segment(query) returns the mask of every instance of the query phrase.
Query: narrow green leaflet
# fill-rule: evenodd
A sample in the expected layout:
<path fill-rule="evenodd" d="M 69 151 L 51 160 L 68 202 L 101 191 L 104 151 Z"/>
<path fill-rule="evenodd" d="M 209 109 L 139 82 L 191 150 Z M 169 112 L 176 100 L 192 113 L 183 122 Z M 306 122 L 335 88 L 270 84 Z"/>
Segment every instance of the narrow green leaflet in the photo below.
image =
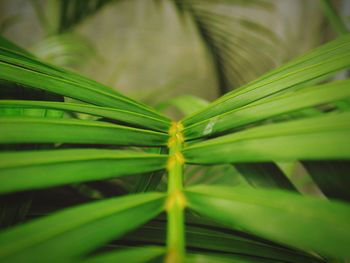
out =
<path fill-rule="evenodd" d="M 275 94 L 297 86 L 306 82 L 340 70 L 345 69 L 350 67 L 350 35 L 348 34 L 324 45 L 303 56 L 288 63 L 264 75 L 258 79 L 234 91 L 228 93 L 211 104 L 205 109 L 186 118 L 183 123 L 186 127 L 226 112 L 236 109 L 258 100 Z"/>
<path fill-rule="evenodd" d="M 127 123 L 148 128 L 159 131 L 167 132 L 169 128 L 170 123 L 161 119 L 155 118 L 140 114 L 128 111 L 105 107 L 101 107 L 92 105 L 81 104 L 60 102 L 34 101 L 24 100 L 0 100 L 0 114 L 9 108 L 13 110 L 20 109 L 52 109 L 70 111 L 84 113 L 89 114 L 121 121 Z"/>
<path fill-rule="evenodd" d="M 102 144 L 158 146 L 165 145 L 168 137 L 168 135 L 164 133 L 128 127 L 105 122 L 71 119 L 26 118 L 18 117 L 0 117 L 0 143 L 59 143 Z"/>
<path fill-rule="evenodd" d="M 289 93 L 267 99 L 261 102 L 254 103 L 250 105 L 233 110 L 194 124 L 185 128 L 184 133 L 187 140 L 208 136 L 212 136 L 219 133 L 229 132 L 232 129 L 260 121 L 282 114 L 288 113 L 306 108 L 329 103 L 345 99 L 350 97 L 350 80 L 345 80 L 306 88 Z"/>
<path fill-rule="evenodd" d="M 17 191 L 41 188 L 73 183 L 101 180 L 115 177 L 149 172 L 163 169 L 166 165 L 167 155 L 154 154 L 121 150 L 91 149 L 69 149 L 65 150 L 45 150 L 13 152 L 0 152 L 0 193 L 7 193 Z"/>
<path fill-rule="evenodd" d="M 161 193 L 145 193 L 141 194 L 112 198 L 67 209 L 52 215 L 39 219 L 27 223 L 0 233 L 0 262 L 66 262 L 69 260 L 77 262 L 80 257 L 114 239 L 143 224 L 157 215 L 163 210 L 165 199 L 165 195 Z"/>
<path fill-rule="evenodd" d="M 118 262 L 124 262 L 133 263 L 148 262 L 163 257 L 166 251 L 163 247 L 140 247 L 138 248 L 127 248 L 122 250 L 118 250 L 114 252 L 105 253 L 94 256 L 89 258 L 85 260 L 79 261 L 79 263 L 95 263 Z"/>
<path fill-rule="evenodd" d="M 31 54 L 27 52 L 27 51 L 20 47 L 16 45 L 10 41 L 6 39 L 1 36 L 0 37 L 0 47 L 15 51 L 15 52 L 22 53 L 27 56 L 31 56 Z"/>
<path fill-rule="evenodd" d="M 64 97 L 60 95 L 54 94 L 41 90 L 36 90 L 28 89 L 22 86 L 12 83 L 0 80 L 0 102 L 7 100 L 26 100 L 51 101 L 60 102 L 64 101 Z M 8 107 L 0 107 L 0 116 L 26 116 L 49 117 L 62 117 L 64 112 L 59 110 L 51 109 L 43 109 L 35 108 L 37 109 L 30 108 Z"/>
<path fill-rule="evenodd" d="M 132 191 L 133 192 L 137 193 L 138 192 L 146 192 L 155 191 L 160 183 L 162 178 L 165 173 L 164 169 L 159 171 L 154 171 L 146 174 L 142 174 L 137 181 Z M 160 154 L 164 154 L 168 153 L 167 148 L 163 147 L 160 148 L 146 148 L 144 152 Z"/>
<path fill-rule="evenodd" d="M 350 253 L 349 249 L 350 241 L 350 206 L 339 202 L 333 202 L 305 197 L 289 192 L 277 190 L 257 190 L 249 188 L 239 187 L 235 188 L 212 186 L 194 186 L 186 190 L 186 194 L 188 206 L 201 214 L 220 222 L 235 229 L 241 230 L 295 247 L 307 250 L 312 250 L 326 256 L 337 258 L 350 258 Z"/>
<path fill-rule="evenodd" d="M 265 259 L 271 261 L 295 263 L 309 263 L 324 262 L 315 257 L 306 253 L 277 245 L 271 242 L 267 242 L 261 238 L 257 239 L 244 233 L 232 230 L 228 228 L 220 226 L 211 222 L 211 224 L 203 223 L 203 219 L 198 217 L 189 221 L 189 214 L 186 217 L 186 240 L 187 252 L 194 251 L 199 251 L 221 255 L 234 257 L 240 254 L 243 254 L 256 259 Z M 151 221 L 143 226 L 123 237 L 117 244 L 131 243 L 144 244 L 153 244 L 164 245 L 166 237 L 166 222 L 157 219 Z"/>
<path fill-rule="evenodd" d="M 344 112 L 346 113 L 330 114 L 324 116 L 305 119 L 281 123 L 268 125 L 250 129 L 203 142 L 196 143 L 188 147 L 185 147 L 183 151 L 185 158 L 188 163 L 201 163 L 205 164 L 216 163 L 262 162 L 269 161 L 311 160 L 334 159 L 343 160 L 350 159 L 350 112 Z"/>
<path fill-rule="evenodd" d="M 112 107 L 143 114 L 153 117 L 157 117 L 164 120 L 168 120 L 165 116 L 161 115 L 150 108 L 138 102 L 134 101 L 103 85 L 74 73 L 63 70 L 39 61 L 31 57 L 0 47 L 0 80 L 4 80 L 17 83 L 26 86 L 51 92 L 94 104 L 102 106 Z"/>
<path fill-rule="evenodd" d="M 116 95 L 127 98 L 116 91 L 97 82 L 89 79 L 77 74 L 66 70 L 62 67 L 58 67 L 25 55 L 14 50 L 5 48 L 0 48 L 0 55 L 1 59 L 4 63 L 10 65 L 14 64 L 29 70 L 33 70 L 35 72 L 40 72 L 44 75 L 52 76 L 64 79 L 78 84 L 92 86 L 96 89 L 107 93 Z"/>

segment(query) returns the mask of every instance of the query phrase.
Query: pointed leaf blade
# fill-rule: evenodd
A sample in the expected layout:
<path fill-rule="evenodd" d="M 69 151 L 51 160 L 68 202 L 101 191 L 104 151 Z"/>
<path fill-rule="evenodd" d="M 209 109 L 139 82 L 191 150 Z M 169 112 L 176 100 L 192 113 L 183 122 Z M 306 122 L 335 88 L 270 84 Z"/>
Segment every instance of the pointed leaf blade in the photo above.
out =
<path fill-rule="evenodd" d="M 230 111 L 283 91 L 293 88 L 301 84 L 340 70 L 345 69 L 350 67 L 350 34 L 347 34 L 316 49 L 307 54 L 288 63 L 264 75 L 258 79 L 238 89 L 228 93 L 212 103 L 205 109 L 186 118 L 183 123 L 186 127 L 226 112 Z"/>
<path fill-rule="evenodd" d="M 350 226 L 349 222 L 350 212 L 350 206 L 339 202 L 332 202 L 301 196 L 290 192 L 274 190 L 258 190 L 241 187 L 234 188 L 214 186 L 197 186 L 187 189 L 186 194 L 189 207 L 202 214 L 235 229 L 239 229 L 276 241 L 302 249 L 315 251 L 328 256 L 336 258 L 350 258 L 350 253 L 348 249 L 350 242 Z"/>
<path fill-rule="evenodd" d="M 115 238 L 119 237 L 129 231 L 146 222 L 160 213 L 164 208 L 165 195 L 160 193 L 143 193 L 145 194 L 132 195 L 104 200 L 68 209 L 57 213 L 19 226 L 0 233 L 0 259 L 7 262 L 38 262 L 40 261 L 51 262 L 77 261 L 78 257 L 82 256 L 96 248 Z"/>
<path fill-rule="evenodd" d="M 331 114 L 323 116 L 293 121 L 268 125 L 250 129 L 198 143 L 185 147 L 184 152 L 185 159 L 189 163 L 201 163 L 205 164 L 216 163 L 264 162 L 269 161 L 319 160 L 332 159 L 345 160 L 350 158 L 350 144 L 348 139 L 350 135 L 350 113 L 346 112 L 345 113 Z"/>
<path fill-rule="evenodd" d="M 140 114 L 135 113 L 128 111 L 122 110 L 106 107 L 101 107 L 92 105 L 71 103 L 59 102 L 36 101 L 26 100 L 0 100 L 0 114 L 1 116 L 1 111 L 5 111 L 9 108 L 16 110 L 25 109 L 41 109 L 46 110 L 50 109 L 67 111 L 74 112 L 84 113 L 107 118 L 120 121 L 131 124 L 151 129 L 153 130 L 167 132 L 170 126 L 170 122 Z"/>
<path fill-rule="evenodd" d="M 12 144 L 15 143 L 68 143 L 91 144 L 105 144 L 145 146 L 158 146 L 165 145 L 168 138 L 168 134 L 164 133 L 140 129 L 113 124 L 105 122 L 71 119 L 26 118 L 16 117 L 0 117 L 0 123 L 1 127 L 0 134 L 0 143 Z"/>
<path fill-rule="evenodd" d="M 153 154 L 138 152 L 115 150 L 93 149 L 70 149 L 66 150 L 47 150 L 33 151 L 11 152 L 4 152 L 0 153 L 0 193 L 4 193 L 55 186 L 74 183 L 93 181 L 106 179 L 116 177 L 161 170 L 166 166 L 167 155 Z"/>

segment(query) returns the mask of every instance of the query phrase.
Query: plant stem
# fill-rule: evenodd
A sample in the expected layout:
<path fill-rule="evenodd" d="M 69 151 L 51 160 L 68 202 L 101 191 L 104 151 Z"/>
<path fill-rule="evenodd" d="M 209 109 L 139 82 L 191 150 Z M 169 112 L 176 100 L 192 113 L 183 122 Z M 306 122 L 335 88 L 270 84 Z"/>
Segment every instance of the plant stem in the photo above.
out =
<path fill-rule="evenodd" d="M 168 175 L 168 196 L 166 204 L 167 217 L 168 221 L 167 230 L 167 250 L 166 263 L 175 263 L 182 262 L 185 254 L 184 211 L 186 201 L 182 192 L 183 188 L 183 169 L 184 159 L 181 152 L 184 139 L 182 133 L 183 128 L 181 124 L 174 122 L 169 131 L 170 137 L 168 143 L 169 153 L 169 157 L 167 165 Z"/>

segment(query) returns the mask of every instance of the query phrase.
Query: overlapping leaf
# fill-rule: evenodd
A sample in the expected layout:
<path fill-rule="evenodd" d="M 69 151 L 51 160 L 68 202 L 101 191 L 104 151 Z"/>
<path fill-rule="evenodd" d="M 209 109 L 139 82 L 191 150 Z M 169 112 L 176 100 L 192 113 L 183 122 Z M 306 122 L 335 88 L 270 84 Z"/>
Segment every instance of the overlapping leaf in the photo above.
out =
<path fill-rule="evenodd" d="M 223 256 L 229 256 L 234 258 L 242 254 L 246 255 L 247 259 L 263 260 L 281 262 L 307 262 L 311 263 L 322 262 L 322 260 L 307 253 L 281 246 L 276 244 L 247 234 L 239 231 L 234 231 L 225 227 L 209 222 L 202 217 L 194 217 L 187 213 L 186 220 L 186 244 L 188 253 L 199 251 L 202 253 L 213 254 Z M 155 219 L 138 229 L 126 235 L 120 240 L 115 242 L 115 245 L 126 243 L 151 244 L 164 245 L 166 238 L 166 221 Z"/>
<path fill-rule="evenodd" d="M 6 47 L 0 46 L 0 80 L 18 83 L 25 86 L 48 91 L 54 93 L 59 94 L 83 101 L 98 105 L 117 108 L 147 115 L 152 117 L 156 117 L 168 121 L 166 117 L 157 113 L 150 108 L 138 102 L 134 101 L 103 85 L 76 74 L 39 61 L 22 53 L 18 53 L 12 49 L 10 50 Z"/>
<path fill-rule="evenodd" d="M 0 143 L 63 143 L 98 144 L 134 145 L 158 146 L 165 145 L 168 137 L 167 134 L 158 132 L 134 128 L 104 122 L 72 119 L 52 119 L 42 118 L 0 117 L 0 123 L 1 127 L 0 134 Z"/>
<path fill-rule="evenodd" d="M 10 108 L 14 110 L 19 109 L 52 109 L 84 113 L 107 118 L 109 119 L 121 121 L 130 124 L 147 128 L 154 130 L 166 132 L 169 128 L 169 122 L 159 119 L 147 116 L 148 115 L 138 114 L 133 112 L 106 107 L 101 107 L 92 105 L 71 103 L 57 102 L 40 101 L 18 100 L 0 100 L 0 116 L 2 111 L 4 111 Z"/>
<path fill-rule="evenodd" d="M 238 260 L 300 262 L 319 262 L 321 258 L 251 236 L 255 235 L 289 246 L 333 258 L 350 258 L 349 248 L 350 240 L 350 206 L 342 203 L 311 199 L 289 192 L 206 186 L 194 186 L 185 191 L 187 206 L 191 209 L 237 230 L 252 234 L 245 236 L 227 234 L 210 225 L 200 226 L 198 222 L 189 226 L 187 236 L 189 249 L 211 252 L 216 251 L 216 255 L 190 255 L 189 261 L 233 261 Z M 53 102 L 8 100 L 0 102 L 0 112 L 11 116 L 0 118 L 0 144 L 57 143 L 120 145 L 133 146 L 165 146 L 168 138 L 169 119 L 146 106 L 126 97 L 103 85 L 73 73 L 39 61 L 11 43 L 0 39 L 0 80 L 72 98 L 95 105 Z M 329 173 L 328 177 L 316 170 L 325 166 L 316 166 L 308 160 L 335 160 L 330 164 L 350 159 L 350 113 L 330 113 L 321 117 L 317 111 L 304 119 L 254 128 L 202 142 L 188 142 L 183 151 L 187 163 L 209 164 L 218 163 L 237 163 L 243 173 L 256 173 L 261 166 L 263 172 L 272 172 L 261 180 L 254 174 L 250 174 L 258 185 L 274 185 L 295 191 L 293 186 L 275 166 L 266 161 L 307 160 L 304 164 L 326 195 L 332 197 L 347 199 L 344 175 L 336 173 L 334 168 L 322 171 Z M 5 231 L 0 234 L 0 260 L 6 262 L 57 262 L 72 261 L 95 262 L 136 260 L 140 257 L 149 259 L 162 256 L 165 251 L 161 248 L 142 248 L 96 255 L 88 259 L 83 257 L 97 248 L 135 228 L 157 215 L 164 209 L 166 194 L 148 193 L 106 200 L 70 209 Z M 206 107 L 176 102 L 188 113 L 199 106 L 203 109 L 184 120 L 186 140 L 202 139 L 207 136 L 220 135 L 256 122 L 316 106 L 350 98 L 349 80 L 307 88 L 303 87 L 333 73 L 350 67 L 350 36 L 346 35 L 326 45 L 267 74 L 238 90 L 228 94 Z M 5 193 L 99 180 L 128 175 L 157 171 L 165 168 L 168 156 L 161 154 L 115 150 L 81 149 L 59 150 L 45 150 L 0 153 L 0 193 Z M 208 38 L 207 26 L 199 16 L 206 17 L 212 29 L 216 29 L 222 18 L 211 17 L 207 10 L 192 11 L 201 33 L 211 42 L 217 42 L 210 47 L 215 51 L 221 48 L 217 61 L 224 70 L 235 70 L 231 64 L 221 65 L 223 54 L 232 60 L 232 54 L 223 40 L 224 30 Z M 41 111 L 46 113 L 47 109 L 83 113 L 114 120 L 141 128 L 133 128 L 105 122 L 68 119 L 40 118 Z M 159 231 L 165 231 L 164 227 L 155 227 L 150 234 L 145 227 L 141 231 L 144 235 L 127 236 L 126 240 L 160 243 Z M 170 226 L 174 233 L 184 227 L 183 221 L 179 220 Z M 146 187 L 155 174 L 150 174 L 140 185 Z M 30 113 L 18 118 L 16 113 L 24 110 Z M 226 75 L 222 77 L 225 85 L 231 81 Z M 328 184 L 329 175 L 336 176 Z M 32 111 L 36 117 L 30 117 Z"/>
<path fill-rule="evenodd" d="M 349 222 L 350 210 L 350 206 L 339 202 L 332 202 L 305 197 L 295 194 L 278 190 L 253 190 L 249 188 L 233 188 L 213 186 L 195 186 L 187 189 L 186 194 L 189 207 L 200 213 L 235 229 L 238 229 L 276 241 L 306 250 L 312 250 L 320 253 L 324 255 L 336 258 L 350 258 L 350 253 L 348 249 L 350 242 L 350 226 Z"/>
<path fill-rule="evenodd" d="M 184 154 L 188 163 L 203 163 L 207 164 L 214 163 L 253 162 L 298 160 L 314 160 L 335 159 L 346 160 L 350 158 L 350 144 L 348 139 L 350 135 L 350 113 L 346 112 L 344 113 L 334 114 L 306 119 L 268 125 L 250 129 L 221 137 L 194 144 L 184 149 Z"/>
<path fill-rule="evenodd" d="M 256 101 L 286 90 L 294 88 L 301 84 L 324 76 L 342 69 L 350 68 L 350 35 L 348 34 L 324 45 L 307 54 L 284 65 L 266 74 L 254 81 L 234 91 L 228 93 L 212 103 L 205 109 L 190 116 L 185 118 L 183 122 L 186 127 L 196 123 L 249 104 Z"/>
<path fill-rule="evenodd" d="M 0 193 L 4 193 L 55 186 L 79 182 L 93 181 L 122 176 L 159 170 L 165 167 L 167 156 L 165 155 L 126 151 L 116 150 L 94 149 L 69 149 L 67 150 L 49 150 L 33 151 L 11 152 L 4 152 L 0 153 Z"/>
<path fill-rule="evenodd" d="M 122 235 L 153 218 L 163 210 L 165 198 L 165 195 L 160 193 L 146 193 L 142 194 L 134 195 L 109 199 L 72 208 L 57 213 L 19 226 L 0 233 L 0 260 L 4 262 L 65 262 L 70 261 L 77 262 L 80 257 L 111 240 Z"/>
<path fill-rule="evenodd" d="M 288 113 L 303 109 L 349 98 L 350 96 L 350 80 L 343 80 L 345 81 L 340 81 L 302 89 L 294 92 L 275 97 L 227 112 L 203 121 L 194 124 L 185 128 L 184 134 L 188 140 L 205 136 L 212 136 L 221 133 L 229 132 L 230 130 L 261 121 L 277 115 Z"/>

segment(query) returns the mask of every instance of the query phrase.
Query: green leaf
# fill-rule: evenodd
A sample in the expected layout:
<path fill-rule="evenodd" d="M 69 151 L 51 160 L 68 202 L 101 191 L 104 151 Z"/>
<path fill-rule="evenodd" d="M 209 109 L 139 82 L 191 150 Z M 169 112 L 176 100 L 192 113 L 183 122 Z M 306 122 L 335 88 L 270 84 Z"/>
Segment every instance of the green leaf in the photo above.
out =
<path fill-rule="evenodd" d="M 14 100 L 12 99 L 21 100 L 40 100 L 61 102 L 64 101 L 63 96 L 58 95 L 46 92 L 47 91 L 29 89 L 15 84 L 4 81 L 0 81 L 0 103 L 6 100 Z M 53 117 L 62 117 L 64 112 L 60 111 L 51 109 L 35 109 L 16 107 L 5 107 L 0 109 L 0 116 L 22 116 Z"/>
<path fill-rule="evenodd" d="M 188 253 L 198 251 L 205 253 L 212 253 L 218 255 L 224 255 L 232 257 L 236 257 L 243 254 L 254 259 L 260 260 L 265 259 L 271 262 L 288 262 L 293 263 L 310 262 L 323 262 L 323 261 L 309 254 L 297 250 L 293 250 L 259 238 L 259 239 L 241 232 L 232 230 L 213 223 L 213 222 L 208 223 L 201 217 L 192 217 L 188 214 L 186 217 L 186 244 Z M 151 244 L 164 245 L 166 237 L 166 221 L 157 219 L 151 221 L 133 232 L 129 233 L 120 240 L 115 242 L 115 244 L 125 244 L 134 243 L 146 245 Z"/>
<path fill-rule="evenodd" d="M 302 89 L 297 91 L 266 99 L 261 102 L 259 101 L 250 105 L 233 110 L 194 124 L 185 128 L 184 133 L 187 140 L 203 137 L 217 135 L 215 134 L 228 132 L 233 129 L 237 128 L 273 117 L 279 115 L 289 113 L 307 108 L 345 99 L 350 97 L 350 89 L 348 88 L 350 84 L 350 80 L 345 80 Z"/>
<path fill-rule="evenodd" d="M 196 123 L 249 104 L 258 100 L 295 87 L 300 84 L 346 68 L 350 68 L 350 35 L 348 34 L 324 45 L 303 56 L 288 63 L 264 75 L 258 79 L 232 92 L 228 93 L 212 103 L 205 109 L 186 118 L 183 123 L 186 127 Z"/>
<path fill-rule="evenodd" d="M 69 149 L 67 150 L 47 150 L 33 151 L 11 152 L 4 152 L 0 153 L 0 193 L 5 193 L 24 190 L 55 186 L 66 184 L 98 180 L 159 170 L 165 167 L 168 155 L 164 155 L 118 150 L 92 149 Z"/>
<path fill-rule="evenodd" d="M 161 171 L 154 171 L 146 174 L 142 174 L 139 178 L 132 192 L 144 192 L 155 191 L 157 188 L 165 172 L 164 170 L 159 170 Z M 167 148 L 163 147 L 161 148 L 146 148 L 146 152 L 151 153 L 161 154 L 165 154 L 168 153 Z"/>
<path fill-rule="evenodd" d="M 150 117 L 146 115 L 135 113 L 128 111 L 105 107 L 101 107 L 92 105 L 81 104 L 60 102 L 35 101 L 23 100 L 0 100 L 0 114 L 3 109 L 11 108 L 12 109 L 52 109 L 69 111 L 89 114 L 116 120 L 135 125 L 159 131 L 167 132 L 169 128 L 170 123 L 161 119 Z"/>
<path fill-rule="evenodd" d="M 122 97 L 127 98 L 116 91 L 101 84 L 97 82 L 72 72 L 65 70 L 64 68 L 55 66 L 41 61 L 37 59 L 27 55 L 20 53 L 13 49 L 1 48 L 0 46 L 0 61 L 2 61 L 4 65 L 16 65 L 20 68 L 36 73 L 40 73 L 42 77 L 49 77 L 51 76 L 64 79 L 77 84 L 91 86 L 99 91 L 102 91 L 111 94 L 117 95 Z"/>
<path fill-rule="evenodd" d="M 32 56 L 31 54 L 22 48 L 18 46 L 10 41 L 4 38 L 0 35 L 0 47 L 3 48 L 10 50 L 12 50 L 16 52 L 21 53 L 27 56 Z"/>
<path fill-rule="evenodd" d="M 104 122 L 72 119 L 27 118 L 15 117 L 0 117 L 0 123 L 1 127 L 0 134 L 0 143 L 69 143 L 102 144 L 131 145 L 158 146 L 165 145 L 168 138 L 168 134 L 129 127 Z"/>
<path fill-rule="evenodd" d="M 344 204 L 339 202 L 330 202 L 302 196 L 289 192 L 274 190 L 254 190 L 249 188 L 239 187 L 234 188 L 213 186 L 196 186 L 186 189 L 186 195 L 189 207 L 202 214 L 226 225 L 234 229 L 238 229 L 279 242 L 302 249 L 315 251 L 324 255 L 336 258 L 350 258 L 350 252 L 348 248 L 350 243 L 350 226 L 349 222 L 350 212 L 350 206 Z"/>
<path fill-rule="evenodd" d="M 42 62 L 28 56 L 5 49 L 0 47 L 0 80 L 4 80 L 17 83 L 22 85 L 55 93 L 83 101 L 102 106 L 112 107 L 139 113 L 154 117 L 160 118 L 164 120 L 169 120 L 166 117 L 156 112 L 152 109 L 140 103 L 128 98 L 109 88 L 92 80 L 90 80 L 75 73 L 70 72 Z"/>
<path fill-rule="evenodd" d="M 348 139 L 350 135 L 350 112 L 344 112 L 346 113 L 330 114 L 324 116 L 305 119 L 263 126 L 254 128 L 202 142 L 196 143 L 188 147 L 185 147 L 183 151 L 185 158 L 188 163 L 201 163 L 205 164 L 216 163 L 262 162 L 269 161 L 311 160 L 332 159 L 339 159 L 341 160 L 350 158 L 350 147 Z"/>
<path fill-rule="evenodd" d="M 64 210 L 55 214 L 27 223 L 0 233 L 0 260 L 4 262 L 64 262 L 70 260 L 76 262 L 79 257 L 103 245 L 109 241 L 123 235 L 129 231 L 146 222 L 160 213 L 164 208 L 165 195 L 160 193 L 143 193 L 145 194 L 132 195 L 108 199 Z"/>
<path fill-rule="evenodd" d="M 148 262 L 156 259 L 162 257 L 165 253 L 165 249 L 161 247 L 141 247 L 137 248 L 127 248 L 122 250 L 118 250 L 114 252 L 112 252 L 101 254 L 91 257 L 86 260 L 78 261 L 84 263 L 95 263 L 118 262 L 126 262 L 131 263 Z"/>

